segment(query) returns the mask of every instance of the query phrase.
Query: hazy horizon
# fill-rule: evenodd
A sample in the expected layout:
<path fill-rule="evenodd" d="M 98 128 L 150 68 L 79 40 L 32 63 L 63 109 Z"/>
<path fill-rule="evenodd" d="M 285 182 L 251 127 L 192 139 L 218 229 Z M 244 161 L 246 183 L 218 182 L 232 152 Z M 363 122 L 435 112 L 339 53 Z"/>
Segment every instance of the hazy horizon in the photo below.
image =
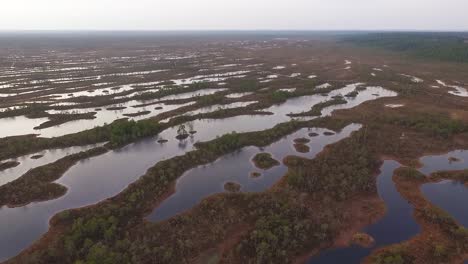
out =
<path fill-rule="evenodd" d="M 202 0 L 198 1 L 182 0 L 178 1 L 122 0 L 102 0 L 98 1 L 86 0 L 78 1 L 48 0 L 19 0 L 2 4 L 4 12 L 0 18 L 0 31 L 269 31 L 439 31 L 468 31 L 468 16 L 464 13 L 468 8 L 468 2 L 461 0 L 415 0 L 411 1 L 395 0 L 391 1 L 379 0 L 330 0 L 326 2 L 318 0 L 269 1 L 265 0 L 250 1 L 246 0 L 228 1 Z"/>

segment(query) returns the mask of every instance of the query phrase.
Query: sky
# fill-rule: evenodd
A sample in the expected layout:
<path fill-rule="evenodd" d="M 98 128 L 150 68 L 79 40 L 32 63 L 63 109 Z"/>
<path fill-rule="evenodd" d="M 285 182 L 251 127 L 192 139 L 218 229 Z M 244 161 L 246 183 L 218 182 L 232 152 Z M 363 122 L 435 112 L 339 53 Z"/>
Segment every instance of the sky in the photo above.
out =
<path fill-rule="evenodd" d="M 13 0 L 3 0 L 1 4 L 0 30 L 443 30 L 468 30 L 468 0 L 289 0 L 285 1 L 281 0 Z"/>

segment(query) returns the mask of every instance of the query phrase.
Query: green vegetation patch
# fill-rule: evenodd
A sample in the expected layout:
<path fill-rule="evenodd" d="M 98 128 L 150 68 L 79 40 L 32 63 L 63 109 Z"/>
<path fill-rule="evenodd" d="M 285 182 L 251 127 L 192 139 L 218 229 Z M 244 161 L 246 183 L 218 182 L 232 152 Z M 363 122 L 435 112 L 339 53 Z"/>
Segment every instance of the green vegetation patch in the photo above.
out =
<path fill-rule="evenodd" d="M 310 139 L 306 138 L 296 138 L 298 139 L 294 139 L 294 142 L 298 144 L 305 144 L 310 142 Z"/>
<path fill-rule="evenodd" d="M 272 158 L 272 155 L 269 153 L 257 153 L 252 160 L 257 168 L 263 169 L 266 170 L 272 168 L 272 167 L 280 165 L 280 162 Z"/>
<path fill-rule="evenodd" d="M 39 159 L 43 157 L 45 155 L 43 155 L 37 154 L 39 155 L 34 155 L 29 158 L 33 159 Z"/>
<path fill-rule="evenodd" d="M 18 166 L 21 163 L 17 161 L 8 161 L 6 162 L 0 163 L 0 171 L 1 171 L 11 168 Z"/>
<path fill-rule="evenodd" d="M 338 96 L 331 99 L 317 104 L 312 107 L 311 110 L 305 112 L 288 114 L 288 116 L 293 117 L 314 116 L 320 116 L 324 108 L 329 107 L 335 105 L 345 104 L 348 102 L 342 96 Z"/>
<path fill-rule="evenodd" d="M 392 124 L 416 130 L 417 131 L 422 132 L 433 137 L 448 138 L 456 134 L 466 132 L 468 131 L 468 126 L 460 120 L 456 120 L 451 118 L 447 114 L 441 113 L 435 113 L 431 114 L 427 113 L 418 113 L 414 112 L 411 114 L 396 116 L 392 116 L 388 115 L 379 117 L 381 121 Z"/>
<path fill-rule="evenodd" d="M 366 143 L 368 135 L 362 130 L 352 133 L 351 137 L 344 139 L 337 144 L 330 145 L 327 149 L 326 154 L 322 153 L 312 160 L 291 156 L 285 158 L 285 164 L 290 168 L 286 179 L 289 185 L 302 191 L 310 193 L 317 193 L 323 191 L 327 192 L 327 196 L 330 196 L 338 200 L 343 200 L 359 193 L 376 192 L 375 179 L 374 174 L 380 166 L 380 162 L 369 148 Z"/>
<path fill-rule="evenodd" d="M 357 233 L 352 236 L 352 243 L 360 246 L 368 248 L 372 247 L 375 243 L 375 239 L 371 236 L 369 234 L 363 233 Z"/>
<path fill-rule="evenodd" d="M 443 61 L 461 62 L 466 63 L 468 62 L 468 46 L 465 42 L 467 37 L 465 33 L 370 33 L 372 34 L 358 35 L 346 38 L 344 40 L 361 46 L 366 46 L 380 48 L 392 51 L 401 52 L 413 56 L 425 59 L 431 59 Z"/>
<path fill-rule="evenodd" d="M 92 149 L 67 156 L 52 163 L 31 169 L 19 178 L 0 187 L 0 207 L 4 205 L 15 206 L 24 205 L 36 201 L 48 200 L 62 196 L 68 190 L 63 186 L 52 182 L 61 177 L 68 169 L 79 161 L 88 158 L 100 155 L 108 151 L 105 147 L 98 147 Z"/>
<path fill-rule="evenodd" d="M 47 114 L 47 113 L 43 116 L 49 118 L 49 120 L 43 123 L 38 126 L 34 127 L 35 130 L 38 130 L 47 128 L 63 124 L 71 121 L 82 120 L 87 120 L 94 119 L 96 118 L 95 114 L 97 113 L 95 112 L 91 112 L 87 113 L 82 113 L 60 114 Z"/>
<path fill-rule="evenodd" d="M 414 258 L 410 255 L 409 249 L 401 245 L 397 245 L 387 249 L 386 249 L 380 252 L 376 255 L 372 257 L 372 259 L 371 263 L 378 264 L 409 264 L 413 263 Z"/>
<path fill-rule="evenodd" d="M 415 168 L 411 167 L 401 167 L 397 169 L 396 169 L 394 173 L 396 177 L 397 176 L 400 177 L 406 180 L 418 181 L 422 181 L 426 179 L 426 176 Z"/>
<path fill-rule="evenodd" d="M 296 151 L 300 153 L 308 153 L 310 151 L 310 147 L 304 144 L 297 144 L 297 143 L 293 145 Z"/>
<path fill-rule="evenodd" d="M 122 115 L 129 117 L 136 117 L 138 116 L 147 115 L 151 113 L 151 111 L 142 111 L 138 112 L 125 114 Z"/>
<path fill-rule="evenodd" d="M 468 170 L 464 170 L 460 171 L 441 171 L 431 174 L 431 178 L 436 179 L 450 179 L 454 180 L 467 184 L 468 182 Z"/>

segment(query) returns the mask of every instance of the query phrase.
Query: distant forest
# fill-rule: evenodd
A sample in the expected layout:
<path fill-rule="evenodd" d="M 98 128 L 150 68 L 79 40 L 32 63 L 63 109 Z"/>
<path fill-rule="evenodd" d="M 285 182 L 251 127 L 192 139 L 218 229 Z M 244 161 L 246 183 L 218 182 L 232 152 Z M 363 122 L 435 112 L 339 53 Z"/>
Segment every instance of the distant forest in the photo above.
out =
<path fill-rule="evenodd" d="M 344 38 L 344 41 L 371 47 L 382 48 L 393 51 L 402 52 L 421 58 L 433 59 L 437 60 L 468 63 L 468 33 L 370 33 L 363 35 L 356 35 Z"/>

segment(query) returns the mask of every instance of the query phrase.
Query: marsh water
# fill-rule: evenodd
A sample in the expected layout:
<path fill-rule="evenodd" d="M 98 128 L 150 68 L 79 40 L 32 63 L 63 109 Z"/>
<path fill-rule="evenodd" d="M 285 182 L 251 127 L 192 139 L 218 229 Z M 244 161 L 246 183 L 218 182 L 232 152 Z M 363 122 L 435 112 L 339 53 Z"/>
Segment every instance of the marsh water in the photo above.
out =
<path fill-rule="evenodd" d="M 149 168 L 159 161 L 179 155 L 193 149 L 194 142 L 211 140 L 220 135 L 234 131 L 239 132 L 247 132 L 268 129 L 279 123 L 290 120 L 287 114 L 300 112 L 309 110 L 311 106 L 339 94 L 345 94 L 354 90 L 357 85 L 349 85 L 325 95 L 313 95 L 290 99 L 284 103 L 267 108 L 273 115 L 238 116 L 222 119 L 203 119 L 186 124 L 198 132 L 182 142 L 174 139 L 177 134 L 176 126 L 166 130 L 156 137 L 147 138 L 117 150 L 79 162 L 69 170 L 56 182 L 67 187 L 69 191 L 63 196 L 54 200 L 33 203 L 19 208 L 0 208 L 0 261 L 14 256 L 36 240 L 47 231 L 49 219 L 58 212 L 68 209 L 86 206 L 116 195 L 145 172 Z M 262 191 L 274 184 L 287 171 L 283 164 L 264 171 L 255 168 L 251 161 L 252 157 L 259 152 L 269 152 L 280 161 L 286 155 L 293 154 L 312 158 L 326 145 L 346 137 L 360 126 L 352 124 L 333 136 L 322 135 L 325 130 L 316 128 L 300 130 L 263 149 L 252 147 L 246 147 L 237 152 L 219 158 L 216 162 L 187 171 L 177 182 L 176 193 L 163 202 L 148 218 L 154 221 L 161 221 L 191 208 L 208 195 L 224 191 L 223 184 L 228 181 L 235 181 L 242 185 L 241 191 L 252 192 Z M 379 193 L 389 207 L 388 216 L 365 230 L 376 238 L 378 245 L 396 242 L 406 239 L 418 232 L 419 228 L 412 218 L 412 208 L 396 192 L 391 181 L 391 172 L 399 165 L 395 162 L 387 161 L 382 168 L 382 173 L 378 180 Z M 329 115 L 333 110 L 353 107 L 366 101 L 386 96 L 395 96 L 396 93 L 377 87 L 368 87 L 365 91 L 361 91 L 356 98 L 347 99 L 347 104 L 329 107 L 322 110 L 322 115 Z M 313 261 L 326 261 L 328 256 L 339 257 L 343 254 L 345 260 L 350 260 L 350 254 L 358 261 L 369 253 L 368 249 L 353 247 L 325 252 Z M 311 149 L 310 153 L 297 153 L 293 147 L 294 138 L 307 136 L 309 132 L 317 132 L 321 135 L 312 139 L 309 145 Z M 261 172 L 261 176 L 257 178 L 249 177 L 252 171 Z M 168 139 L 168 143 L 160 144 L 156 141 L 161 138 Z M 389 234 L 389 226 L 399 231 Z M 235 170 L 225 170 L 234 166 Z M 44 158 L 48 155 L 46 150 Z"/>
<path fill-rule="evenodd" d="M 418 233 L 420 229 L 413 217 L 413 206 L 400 196 L 392 179 L 394 170 L 401 166 L 396 161 L 385 161 L 381 168 L 381 172 L 378 176 L 377 181 L 378 192 L 381 198 L 385 203 L 387 210 L 386 215 L 381 219 L 375 223 L 367 227 L 362 231 L 372 236 L 376 242 L 374 248 L 365 248 L 357 246 L 327 250 L 320 254 L 309 259 L 307 263 L 311 264 L 324 263 L 360 263 L 364 258 L 370 254 L 372 250 L 379 247 L 406 240 Z"/>
<path fill-rule="evenodd" d="M 83 113 L 96 112 L 95 119 L 71 121 L 57 126 L 36 130 L 33 128 L 49 120 L 46 118 L 39 118 L 31 119 L 21 116 L 10 118 L 0 118 L 0 125 L 5 128 L 0 131 L 0 137 L 4 137 L 29 134 L 37 134 L 43 137 L 55 137 L 78 132 L 111 123 L 116 119 L 127 118 L 124 114 L 129 114 L 141 111 L 149 111 L 149 114 L 135 117 L 128 118 L 137 121 L 195 103 L 191 102 L 185 104 L 171 105 L 157 102 L 162 100 L 185 99 L 195 96 L 212 94 L 226 89 L 206 89 L 175 95 L 167 96 L 157 100 L 153 100 L 154 104 L 144 107 L 135 107 L 143 102 L 134 100 L 119 104 L 96 108 L 74 109 L 70 111 L 65 111 L 49 110 L 50 115 L 65 112 Z M 263 123 L 276 122 L 284 122 L 290 120 L 285 114 L 309 110 L 312 105 L 340 94 L 344 95 L 352 91 L 356 88 L 357 84 L 351 84 L 336 90 L 327 95 L 313 95 L 290 99 L 284 104 L 266 109 L 264 110 L 274 112 L 275 116 L 268 119 L 262 117 Z M 368 87 L 365 91 L 361 91 L 356 98 L 349 99 L 347 104 L 331 107 L 324 110 L 324 114 L 329 114 L 333 109 L 349 108 L 353 107 L 363 102 L 381 97 L 396 96 L 396 93 L 379 87 Z M 125 108 L 120 110 L 107 110 L 111 107 L 120 107 Z M 207 111 L 206 109 L 194 110 L 193 113 Z M 238 103 L 231 107 L 243 106 L 243 103 Z M 281 113 L 282 120 L 278 119 Z"/>
<path fill-rule="evenodd" d="M 241 185 L 240 191 L 245 192 L 260 192 L 270 187 L 282 177 L 287 171 L 287 167 L 281 162 L 287 155 L 293 155 L 300 156 L 312 159 L 318 153 L 327 145 L 338 141 L 350 135 L 350 133 L 359 129 L 360 125 L 353 124 L 346 127 L 338 133 L 331 136 L 323 135 L 328 130 L 315 128 L 311 129 L 304 128 L 264 148 L 252 147 L 246 147 L 234 153 L 222 157 L 211 164 L 203 165 L 188 171 L 176 181 L 176 192 L 168 198 L 149 215 L 148 219 L 155 222 L 165 220 L 190 209 L 197 204 L 204 198 L 216 193 L 224 192 L 224 184 L 228 182 L 234 182 Z M 267 170 L 258 169 L 252 162 L 252 158 L 257 154 L 263 152 L 272 153 L 272 157 L 282 163 L 278 166 L 275 166 Z M 311 151 L 308 153 L 298 153 L 293 146 L 295 138 L 308 138 L 309 132 L 316 132 L 318 136 L 310 138 L 311 142 L 307 143 Z M 251 172 L 258 172 L 262 174 L 260 177 L 255 178 L 251 177 Z"/>
<path fill-rule="evenodd" d="M 458 223 L 468 228 L 468 211 L 466 205 L 468 198 L 468 187 L 462 183 L 451 180 L 445 180 L 440 182 L 424 184 L 421 189 L 425 197 L 435 205 L 441 208 L 451 215 Z M 421 159 L 421 162 L 425 165 L 420 169 L 423 173 L 428 174 L 440 170 L 454 171 L 468 169 L 468 151 L 459 150 L 440 155 L 428 156 Z M 451 157 L 457 158 L 459 161 L 450 161 Z"/>
<path fill-rule="evenodd" d="M 32 154 L 25 155 L 14 159 L 10 159 L 7 161 L 15 161 L 19 162 L 19 165 L 15 167 L 1 171 L 0 172 L 0 186 L 1 186 L 18 178 L 29 170 L 55 161 L 66 156 L 83 151 L 85 151 L 97 146 L 98 145 L 89 145 L 87 146 L 82 146 L 72 147 L 60 149 L 52 149 L 46 150 Z"/>
<path fill-rule="evenodd" d="M 157 137 L 148 138 L 111 152 L 79 162 L 65 173 L 56 183 L 66 186 L 69 190 L 63 197 L 49 201 L 32 203 L 26 206 L 15 208 L 0 208 L 0 261 L 14 256 L 31 244 L 47 231 L 49 219 L 58 212 L 68 209 L 81 207 L 95 203 L 116 195 L 146 172 L 146 170 L 161 160 L 165 160 L 193 149 L 193 144 L 197 141 L 205 141 L 213 139 L 220 135 L 234 131 L 241 132 L 257 131 L 271 128 L 276 124 L 290 120 L 286 114 L 293 112 L 300 112 L 309 110 L 312 105 L 338 94 L 345 94 L 355 89 L 355 85 L 349 85 L 326 95 L 316 95 L 290 99 L 284 103 L 265 109 L 275 114 L 264 116 L 240 116 L 223 119 L 209 120 L 196 120 L 190 124 L 197 133 L 186 140 L 182 141 L 174 140 L 177 133 L 177 126 L 164 131 Z M 335 106 L 324 109 L 323 115 L 328 115 L 335 109 L 340 108 L 353 107 L 363 102 L 385 96 L 396 96 L 396 93 L 377 87 L 379 88 L 369 88 L 361 92 L 355 99 L 349 99 L 346 105 Z M 264 175 L 258 182 L 266 181 L 260 186 L 268 186 L 268 175 Z M 158 138 L 164 138 L 170 141 L 163 144 L 157 143 Z M 278 171 L 278 175 L 282 174 Z"/>
<path fill-rule="evenodd" d="M 434 183 L 426 184 L 422 186 L 422 191 L 425 197 L 431 201 L 435 205 L 443 209 L 453 217 L 457 222 L 465 227 L 468 227 L 468 211 L 467 207 L 468 195 L 468 187 L 462 183 L 450 180 L 446 180 L 438 183 Z"/>
<path fill-rule="evenodd" d="M 400 196 L 392 180 L 394 170 L 401 165 L 394 161 L 385 161 L 381 168 L 381 172 L 377 179 L 378 192 L 382 200 L 385 202 L 387 209 L 386 215 L 375 223 L 367 227 L 362 231 L 372 236 L 376 242 L 375 246 L 371 248 L 365 248 L 357 246 L 327 250 L 319 255 L 311 258 L 306 262 L 310 264 L 327 263 L 359 263 L 375 249 L 384 246 L 404 241 L 417 234 L 421 230 L 413 216 L 413 206 Z M 468 201 L 468 188 L 462 184 L 451 181 L 442 181 L 444 182 L 426 184 L 422 186 L 422 190 L 425 197 L 439 207 L 445 210 L 461 224 L 467 227 L 468 219 L 468 213 L 466 209 L 466 201 Z M 443 155 L 425 156 L 420 160 L 423 165 L 419 170 L 426 175 L 439 171 L 448 171 L 459 170 L 468 168 L 468 151 L 458 150 Z M 449 157 L 455 157 L 459 159 L 459 162 L 450 162 Z"/>

